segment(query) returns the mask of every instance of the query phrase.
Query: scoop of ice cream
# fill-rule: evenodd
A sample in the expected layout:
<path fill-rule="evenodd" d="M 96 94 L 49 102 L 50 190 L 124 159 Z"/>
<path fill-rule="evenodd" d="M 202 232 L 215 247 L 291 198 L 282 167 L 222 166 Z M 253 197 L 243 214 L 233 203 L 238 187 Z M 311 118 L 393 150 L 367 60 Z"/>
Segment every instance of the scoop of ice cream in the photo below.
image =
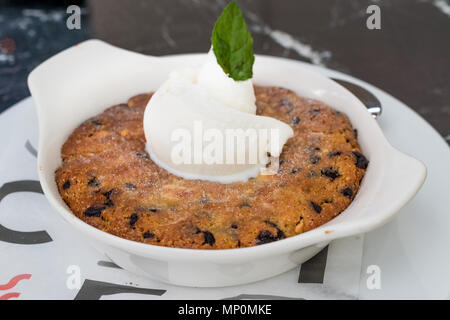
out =
<path fill-rule="evenodd" d="M 229 183 L 237 181 L 245 181 L 252 177 L 256 177 L 269 161 L 270 157 L 278 157 L 285 143 L 294 134 L 290 126 L 273 118 L 256 115 L 255 96 L 251 80 L 243 81 L 235 81 L 227 76 L 217 63 L 214 55 L 210 53 L 203 66 L 198 69 L 185 69 L 172 72 L 169 77 L 154 94 L 147 105 L 144 116 L 144 130 L 147 142 L 147 150 L 155 163 L 169 172 L 186 179 L 197 179 Z"/>
<path fill-rule="evenodd" d="M 205 62 L 201 67 L 198 73 L 197 83 L 201 87 L 205 89 L 210 96 L 227 107 L 248 113 L 255 114 L 256 112 L 255 97 L 253 85 L 251 79 L 243 81 L 235 81 L 227 75 L 224 72 L 217 62 L 214 52 L 211 49 L 208 54 Z"/>

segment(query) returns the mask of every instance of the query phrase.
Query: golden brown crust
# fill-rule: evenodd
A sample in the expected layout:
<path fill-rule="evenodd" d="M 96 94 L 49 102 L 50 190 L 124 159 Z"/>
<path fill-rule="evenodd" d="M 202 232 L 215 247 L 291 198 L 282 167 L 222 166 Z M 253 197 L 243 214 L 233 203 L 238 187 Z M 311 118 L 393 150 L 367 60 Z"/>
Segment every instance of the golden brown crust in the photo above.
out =
<path fill-rule="evenodd" d="M 145 138 L 142 126 L 143 111 L 152 94 L 144 94 L 131 98 L 128 103 L 114 106 L 81 124 L 70 136 L 62 148 L 63 165 L 56 170 L 56 181 L 61 195 L 76 216 L 99 229 L 127 239 L 164 246 L 189 248 L 220 249 L 253 246 L 292 236 L 315 228 L 335 217 L 349 205 L 357 191 L 368 162 L 361 153 L 356 136 L 347 117 L 318 101 L 301 98 L 291 91 L 281 88 L 255 86 L 258 114 L 274 117 L 291 125 L 294 130 L 294 137 L 287 142 L 282 151 L 279 174 L 271 176 L 259 176 L 246 182 L 227 184 L 194 180 L 185 180 L 171 174 L 155 165 L 145 152 Z"/>

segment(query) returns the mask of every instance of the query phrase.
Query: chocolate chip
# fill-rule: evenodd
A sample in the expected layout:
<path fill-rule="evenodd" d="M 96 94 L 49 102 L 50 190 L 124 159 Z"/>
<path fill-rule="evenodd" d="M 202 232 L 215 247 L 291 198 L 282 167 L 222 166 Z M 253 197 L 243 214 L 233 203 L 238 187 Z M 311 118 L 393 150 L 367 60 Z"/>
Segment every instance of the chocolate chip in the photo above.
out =
<path fill-rule="evenodd" d="M 321 213 L 322 209 L 322 207 L 316 203 L 312 201 L 310 201 L 310 203 L 316 213 L 319 213 L 317 214 Z"/>
<path fill-rule="evenodd" d="M 314 155 L 310 157 L 309 160 L 311 164 L 316 164 L 322 159 L 318 156 Z"/>
<path fill-rule="evenodd" d="M 100 216 L 102 212 L 105 208 L 106 207 L 100 206 L 90 206 L 85 210 L 84 215 L 88 217 L 100 217 Z"/>
<path fill-rule="evenodd" d="M 330 158 L 336 157 L 341 155 L 341 152 L 339 151 L 332 151 L 334 152 L 330 152 L 328 155 L 329 159 Z"/>
<path fill-rule="evenodd" d="M 202 232 L 204 236 L 204 240 L 203 244 L 209 244 L 210 246 L 214 245 L 215 241 L 214 235 L 210 232 L 208 231 L 204 231 Z"/>
<path fill-rule="evenodd" d="M 138 220 L 139 218 L 137 214 L 135 213 L 133 213 L 129 218 L 129 223 L 132 228 Z"/>
<path fill-rule="evenodd" d="M 102 194 L 108 199 L 110 199 L 110 197 L 114 191 L 114 189 L 112 189 Z"/>
<path fill-rule="evenodd" d="M 127 189 L 131 191 L 133 191 L 137 189 L 136 185 L 135 185 L 131 183 L 125 183 L 126 190 Z"/>
<path fill-rule="evenodd" d="M 238 225 L 237 224 L 233 224 L 232 223 L 231 228 L 236 229 L 238 229 Z"/>
<path fill-rule="evenodd" d="M 194 228 L 194 234 L 199 234 L 201 232 L 200 227 L 199 229 L 196 225 Z"/>
<path fill-rule="evenodd" d="M 277 239 L 282 239 L 286 238 L 285 234 L 284 233 L 281 229 L 277 228 Z"/>
<path fill-rule="evenodd" d="M 113 207 L 114 205 L 114 203 L 110 198 L 114 191 L 114 189 L 112 189 L 102 194 L 106 197 L 107 201 L 103 204 L 108 207 Z"/>
<path fill-rule="evenodd" d="M 353 129 L 355 139 L 357 139 L 358 135 L 358 133 L 357 129 Z"/>
<path fill-rule="evenodd" d="M 97 126 L 101 126 L 102 124 L 102 123 L 96 120 L 92 120 L 91 123 Z"/>
<path fill-rule="evenodd" d="M 301 171 L 303 169 L 299 167 L 298 167 L 296 168 L 295 168 L 291 170 L 291 174 L 295 174 Z"/>
<path fill-rule="evenodd" d="M 247 201 L 245 201 L 239 204 L 239 208 L 246 207 L 251 207 L 251 204 Z"/>
<path fill-rule="evenodd" d="M 276 240 L 277 240 L 281 239 L 286 238 L 286 237 L 283 231 L 279 228 L 277 224 L 271 221 L 267 220 L 266 219 L 265 223 L 277 229 L 277 233 Z"/>
<path fill-rule="evenodd" d="M 258 245 L 272 242 L 278 240 L 276 236 L 274 236 L 271 232 L 267 230 L 263 230 L 262 232 L 261 230 L 256 239 Z"/>
<path fill-rule="evenodd" d="M 359 152 L 353 152 L 356 158 L 356 162 L 355 163 L 356 167 L 360 168 L 361 169 L 366 169 L 368 166 L 369 162 L 365 156 Z"/>
<path fill-rule="evenodd" d="M 300 122 L 300 118 L 298 117 L 293 117 L 291 121 L 292 125 L 294 125 L 294 126 L 298 124 Z"/>
<path fill-rule="evenodd" d="M 312 115 L 315 115 L 320 114 L 320 109 L 313 109 L 308 112 Z"/>
<path fill-rule="evenodd" d="M 281 99 L 280 101 L 280 105 L 281 107 L 285 107 L 287 108 L 286 113 L 288 114 L 292 112 L 293 108 L 293 104 L 287 99 Z"/>
<path fill-rule="evenodd" d="M 135 154 L 140 158 L 146 159 L 150 159 L 151 158 L 147 155 L 149 154 L 138 152 Z"/>
<path fill-rule="evenodd" d="M 321 170 L 321 174 L 327 177 L 332 181 L 333 181 L 337 178 L 340 177 L 338 170 L 334 170 L 333 168 L 329 167 L 328 168 L 324 168 Z"/>
<path fill-rule="evenodd" d="M 95 177 L 93 178 L 92 179 L 88 181 L 88 186 L 90 187 L 94 187 L 94 186 L 96 187 L 100 185 L 100 183 Z"/>
<path fill-rule="evenodd" d="M 352 197 L 353 193 L 353 192 L 352 188 L 348 187 L 343 189 L 342 188 L 341 192 L 345 197 L 350 198 Z"/>
<path fill-rule="evenodd" d="M 144 239 L 153 238 L 155 237 L 155 234 L 149 231 L 146 231 L 143 235 L 143 237 Z"/>
<path fill-rule="evenodd" d="M 67 180 L 62 186 L 62 187 L 64 190 L 70 188 L 71 185 L 70 180 Z"/>
<path fill-rule="evenodd" d="M 320 147 L 315 146 L 311 146 L 307 149 L 309 149 L 309 151 L 320 151 L 321 150 Z"/>
<path fill-rule="evenodd" d="M 284 98 L 280 100 L 280 106 L 292 106 L 292 103 L 287 99 Z"/>

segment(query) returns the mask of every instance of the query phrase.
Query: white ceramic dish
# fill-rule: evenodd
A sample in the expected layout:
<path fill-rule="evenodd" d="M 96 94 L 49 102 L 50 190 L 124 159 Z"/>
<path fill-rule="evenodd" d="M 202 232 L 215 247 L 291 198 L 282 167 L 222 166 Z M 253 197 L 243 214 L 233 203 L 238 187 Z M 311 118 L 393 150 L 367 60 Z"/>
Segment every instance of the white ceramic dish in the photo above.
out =
<path fill-rule="evenodd" d="M 114 236 L 94 228 L 74 216 L 61 198 L 54 180 L 54 171 L 61 164 L 60 149 L 70 133 L 83 121 L 110 106 L 125 101 L 135 94 L 156 90 L 174 68 L 189 65 L 200 65 L 205 54 L 192 54 L 161 57 L 150 57 L 120 49 L 97 40 L 90 40 L 61 52 L 40 65 L 29 75 L 28 84 L 37 108 L 39 123 L 39 140 L 38 161 L 40 181 L 44 192 L 49 201 L 64 218 L 96 247 L 118 265 L 132 272 L 173 284 L 192 286 L 224 286 L 241 284 L 256 281 L 282 273 L 309 259 L 332 240 L 369 231 L 385 223 L 414 196 L 423 183 L 426 175 L 426 168 L 421 162 L 396 150 L 388 143 L 377 124 L 360 101 L 347 90 L 328 78 L 294 61 L 275 57 L 257 56 L 254 67 L 254 82 L 263 85 L 275 85 L 290 88 L 302 96 L 318 99 L 347 114 L 359 134 L 358 140 L 370 163 L 360 189 L 351 205 L 336 218 L 318 228 L 297 236 L 256 247 L 224 250 L 201 250 L 161 247 L 131 241 Z"/>

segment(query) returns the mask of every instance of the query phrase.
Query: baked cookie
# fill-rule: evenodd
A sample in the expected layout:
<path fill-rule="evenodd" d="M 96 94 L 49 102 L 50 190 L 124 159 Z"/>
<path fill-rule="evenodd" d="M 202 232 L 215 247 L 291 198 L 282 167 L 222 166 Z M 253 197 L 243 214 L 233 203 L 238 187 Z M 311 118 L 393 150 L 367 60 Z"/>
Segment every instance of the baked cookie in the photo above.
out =
<path fill-rule="evenodd" d="M 74 130 L 61 149 L 63 164 L 56 170 L 55 177 L 61 196 L 76 216 L 94 227 L 123 238 L 155 245 L 184 248 L 219 249 L 246 247 L 263 244 L 299 234 L 320 226 L 339 214 L 350 204 L 358 190 L 368 164 L 358 145 L 356 132 L 345 115 L 318 101 L 300 97 L 290 90 L 276 87 L 255 87 L 257 114 L 273 117 L 290 125 L 295 132 L 285 145 L 280 158 L 280 169 L 277 175 L 261 175 L 248 181 L 228 184 L 196 180 L 186 180 L 171 174 L 159 167 L 150 159 L 145 150 L 145 138 L 142 124 L 144 110 L 152 94 L 141 94 L 130 99 L 127 104 L 120 104 L 109 108 L 99 115 L 87 120 Z"/>

